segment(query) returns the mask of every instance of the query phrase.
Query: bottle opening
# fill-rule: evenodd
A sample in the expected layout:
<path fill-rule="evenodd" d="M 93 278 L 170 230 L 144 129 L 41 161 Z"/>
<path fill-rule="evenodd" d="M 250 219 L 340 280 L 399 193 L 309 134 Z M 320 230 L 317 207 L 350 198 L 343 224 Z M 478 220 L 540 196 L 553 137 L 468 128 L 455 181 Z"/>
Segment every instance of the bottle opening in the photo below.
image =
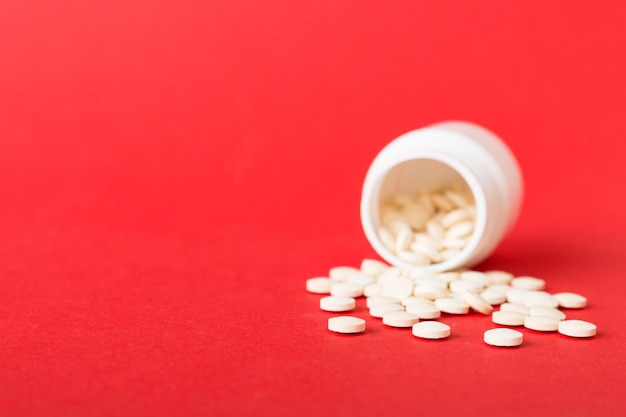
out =
<path fill-rule="evenodd" d="M 453 162 L 430 158 L 421 158 L 404 161 L 392 167 L 379 182 L 380 186 L 372 196 L 370 208 L 378 252 L 386 260 L 408 269 L 427 268 L 443 271 L 454 269 L 465 262 L 480 240 L 484 227 L 484 197 L 473 176 L 461 166 L 452 167 Z"/>

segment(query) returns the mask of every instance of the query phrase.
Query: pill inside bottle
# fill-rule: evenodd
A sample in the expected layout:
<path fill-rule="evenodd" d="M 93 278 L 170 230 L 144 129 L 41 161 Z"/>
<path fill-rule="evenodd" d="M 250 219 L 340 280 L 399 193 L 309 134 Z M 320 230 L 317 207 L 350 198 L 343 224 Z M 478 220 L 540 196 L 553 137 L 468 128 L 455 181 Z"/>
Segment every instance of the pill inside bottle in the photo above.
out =
<path fill-rule="evenodd" d="M 516 221 L 520 210 L 523 189 L 521 173 L 515 157 L 501 139 L 491 132 L 477 125 L 465 122 L 444 122 L 404 134 L 387 145 L 372 162 L 365 179 L 361 202 L 361 220 L 366 237 L 381 257 L 393 265 L 406 269 L 428 269 L 444 271 L 473 266 L 491 254 Z"/>

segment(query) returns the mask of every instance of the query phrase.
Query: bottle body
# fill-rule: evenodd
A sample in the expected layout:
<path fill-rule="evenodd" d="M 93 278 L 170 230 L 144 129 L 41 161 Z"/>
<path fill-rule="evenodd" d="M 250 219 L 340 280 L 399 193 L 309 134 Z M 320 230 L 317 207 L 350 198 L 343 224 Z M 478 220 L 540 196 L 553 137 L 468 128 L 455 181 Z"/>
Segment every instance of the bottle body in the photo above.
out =
<path fill-rule="evenodd" d="M 517 220 L 521 208 L 523 192 L 522 175 L 515 157 L 501 139 L 491 132 L 475 124 L 458 121 L 440 123 L 406 133 L 389 143 L 374 159 L 365 178 L 361 201 L 361 221 L 366 237 L 380 256 L 391 264 L 407 269 L 418 269 L 426 267 L 436 271 L 444 271 L 473 266 L 490 255 Z M 455 186 L 459 184 L 468 189 L 471 194 L 475 208 L 473 231 L 466 239 L 466 244 L 450 257 L 425 265 L 416 265 L 395 253 L 380 233 L 384 227 L 382 215 L 382 202 L 421 190 L 432 190 Z"/>

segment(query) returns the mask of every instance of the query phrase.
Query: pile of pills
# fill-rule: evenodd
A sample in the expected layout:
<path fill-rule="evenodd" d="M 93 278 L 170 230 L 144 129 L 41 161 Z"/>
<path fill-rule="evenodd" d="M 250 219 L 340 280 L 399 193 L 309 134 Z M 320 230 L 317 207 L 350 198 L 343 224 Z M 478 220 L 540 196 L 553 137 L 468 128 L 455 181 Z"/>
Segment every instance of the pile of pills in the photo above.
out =
<path fill-rule="evenodd" d="M 417 192 L 413 197 L 406 194 L 395 195 L 383 201 L 380 206 L 381 226 L 378 231 L 378 237 L 386 248 L 395 254 L 398 258 L 411 264 L 423 266 L 444 261 L 452 258 L 461 252 L 468 242 L 475 228 L 476 208 L 472 194 L 467 186 Z"/>
<path fill-rule="evenodd" d="M 522 327 L 539 332 L 557 332 L 570 337 L 593 337 L 596 333 L 596 326 L 592 323 L 580 320 L 568 320 L 562 309 L 581 309 L 587 306 L 587 300 L 584 296 L 570 292 L 552 293 L 545 292 L 545 280 L 536 277 L 518 276 L 502 271 L 487 271 L 463 270 L 448 272 L 435 272 L 425 268 L 414 271 L 406 271 L 372 259 L 364 259 L 359 268 L 344 266 L 330 268 L 328 276 L 311 278 L 306 281 L 306 291 L 324 296 L 320 300 L 320 309 L 333 313 L 347 313 L 356 308 L 356 298 L 365 297 L 370 316 L 381 320 L 387 326 L 399 328 L 411 328 L 414 337 L 426 339 L 446 339 L 450 334 L 450 326 L 437 320 L 443 315 L 462 315 L 474 311 L 490 317 L 493 323 L 504 327 L 493 328 L 484 332 L 484 343 L 494 346 L 507 347 L 518 346 L 523 343 L 523 333 L 510 327 Z M 329 318 L 328 329 L 333 332 L 351 334 L 365 332 L 367 320 L 347 315 L 340 315 Z"/>

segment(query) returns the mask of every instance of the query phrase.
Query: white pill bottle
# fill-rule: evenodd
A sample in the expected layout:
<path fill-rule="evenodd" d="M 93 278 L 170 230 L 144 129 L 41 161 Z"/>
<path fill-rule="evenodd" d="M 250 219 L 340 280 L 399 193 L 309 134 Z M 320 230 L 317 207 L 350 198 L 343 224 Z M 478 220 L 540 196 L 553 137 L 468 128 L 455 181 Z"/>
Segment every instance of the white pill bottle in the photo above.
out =
<path fill-rule="evenodd" d="M 519 216 L 523 197 L 523 181 L 520 168 L 512 152 L 500 138 L 490 131 L 478 125 L 462 121 L 446 121 L 408 132 L 392 141 L 375 157 L 365 177 L 360 207 L 362 224 L 366 237 L 377 253 L 390 264 L 404 269 L 415 270 L 426 268 L 436 271 L 447 271 L 476 265 L 490 255 L 513 226 Z M 462 183 L 473 195 L 475 207 L 475 221 L 474 230 L 463 248 L 453 257 L 425 266 L 419 266 L 401 259 L 381 241 L 379 234 L 382 225 L 381 202 L 400 194 L 409 195 L 419 190 L 438 189 L 457 185 Z"/>

